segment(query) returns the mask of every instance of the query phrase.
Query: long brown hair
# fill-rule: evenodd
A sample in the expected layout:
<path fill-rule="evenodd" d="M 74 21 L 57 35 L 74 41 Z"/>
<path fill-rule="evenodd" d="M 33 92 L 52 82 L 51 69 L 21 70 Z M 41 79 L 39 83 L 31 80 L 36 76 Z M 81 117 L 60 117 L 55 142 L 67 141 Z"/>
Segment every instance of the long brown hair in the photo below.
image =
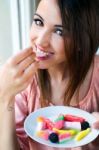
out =
<path fill-rule="evenodd" d="M 99 0 L 57 0 L 60 9 L 64 31 L 64 35 L 65 49 L 66 59 L 68 63 L 68 64 L 70 79 L 68 83 L 68 87 L 66 89 L 64 97 L 64 105 L 69 105 L 71 100 L 71 99 L 77 90 L 79 94 L 79 89 L 81 85 L 81 84 L 84 80 L 87 73 L 89 69 L 91 64 L 93 63 L 93 59 L 99 45 Z M 39 86 L 40 86 L 41 94 L 41 102 L 42 106 L 46 106 L 50 101 L 51 103 L 51 96 L 52 94 L 50 82 L 50 77 L 46 69 L 42 70 L 38 70 Z M 66 37 L 68 33 L 71 39 L 71 44 L 67 45 Z"/>

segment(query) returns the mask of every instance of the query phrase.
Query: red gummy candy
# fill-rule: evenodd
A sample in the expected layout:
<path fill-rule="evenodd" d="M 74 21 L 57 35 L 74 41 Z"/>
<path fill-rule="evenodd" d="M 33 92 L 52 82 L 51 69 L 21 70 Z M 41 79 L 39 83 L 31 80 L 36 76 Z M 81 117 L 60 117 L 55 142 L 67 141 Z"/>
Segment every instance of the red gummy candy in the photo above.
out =
<path fill-rule="evenodd" d="M 51 130 L 54 128 L 54 124 L 50 119 L 46 118 L 44 120 L 46 123 L 47 128 Z"/>
<path fill-rule="evenodd" d="M 68 114 L 66 114 L 65 116 L 64 114 L 65 121 L 69 121 L 74 122 L 72 121 L 80 122 L 81 122 L 81 123 L 85 121 L 85 119 L 81 117 L 76 116 Z"/>

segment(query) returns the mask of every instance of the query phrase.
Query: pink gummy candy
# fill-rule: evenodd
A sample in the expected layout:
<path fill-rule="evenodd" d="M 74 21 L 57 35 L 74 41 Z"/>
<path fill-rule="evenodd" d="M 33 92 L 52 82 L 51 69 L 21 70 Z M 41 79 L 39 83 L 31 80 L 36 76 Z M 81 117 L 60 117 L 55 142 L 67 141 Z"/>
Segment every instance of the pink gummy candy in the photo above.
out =
<path fill-rule="evenodd" d="M 41 116 L 37 118 L 38 123 L 39 122 L 42 122 L 46 124 L 46 128 L 52 130 L 54 126 L 54 123 L 49 119 Z"/>
<path fill-rule="evenodd" d="M 60 120 L 56 122 L 55 121 L 54 128 L 61 129 L 64 127 L 64 120 Z"/>
<path fill-rule="evenodd" d="M 72 137 L 70 133 L 66 133 L 62 134 L 59 134 L 59 142 L 61 142 L 65 140 L 70 139 Z"/>
<path fill-rule="evenodd" d="M 47 128 L 51 130 L 54 128 L 54 124 L 50 119 L 46 118 L 44 120 L 46 123 Z"/>
<path fill-rule="evenodd" d="M 47 129 L 47 126 L 45 122 L 38 122 L 37 127 L 37 131 L 38 131 L 42 130 Z"/>
<path fill-rule="evenodd" d="M 49 134 L 48 130 L 42 130 L 37 132 L 37 136 L 46 140 L 48 140 Z"/>

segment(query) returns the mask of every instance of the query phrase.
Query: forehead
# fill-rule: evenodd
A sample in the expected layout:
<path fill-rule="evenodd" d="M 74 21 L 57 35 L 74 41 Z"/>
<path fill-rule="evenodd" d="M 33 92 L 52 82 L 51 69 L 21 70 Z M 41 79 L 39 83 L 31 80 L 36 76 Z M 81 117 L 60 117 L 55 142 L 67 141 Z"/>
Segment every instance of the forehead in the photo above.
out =
<path fill-rule="evenodd" d="M 59 7 L 57 1 L 58 0 L 41 0 L 38 6 L 36 13 L 37 13 L 42 16 L 44 20 L 47 20 L 52 22 L 56 24 L 59 23 L 57 24 L 62 24 L 61 16 Z"/>

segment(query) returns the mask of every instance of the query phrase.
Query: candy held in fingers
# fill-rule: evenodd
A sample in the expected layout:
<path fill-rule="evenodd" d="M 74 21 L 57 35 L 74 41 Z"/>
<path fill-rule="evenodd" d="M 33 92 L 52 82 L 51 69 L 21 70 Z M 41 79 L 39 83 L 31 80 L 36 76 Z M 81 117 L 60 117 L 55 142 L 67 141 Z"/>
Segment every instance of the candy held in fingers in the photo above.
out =
<path fill-rule="evenodd" d="M 89 128 L 85 130 L 79 132 L 75 138 L 76 141 L 80 141 L 81 140 L 86 136 L 90 133 L 88 132 L 91 132 L 91 129 Z"/>

